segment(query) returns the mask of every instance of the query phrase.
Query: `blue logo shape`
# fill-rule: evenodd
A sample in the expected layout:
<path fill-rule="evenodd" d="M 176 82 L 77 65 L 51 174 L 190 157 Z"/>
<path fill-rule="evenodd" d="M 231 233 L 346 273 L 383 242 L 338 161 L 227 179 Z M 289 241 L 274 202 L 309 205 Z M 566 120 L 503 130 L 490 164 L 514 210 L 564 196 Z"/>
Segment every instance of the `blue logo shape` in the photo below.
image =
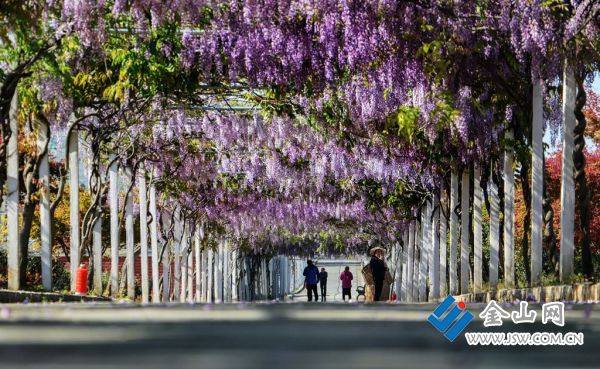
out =
<path fill-rule="evenodd" d="M 466 305 L 463 301 L 455 305 L 455 300 L 452 296 L 448 296 L 428 317 L 428 321 L 450 341 L 454 341 L 456 338 L 474 318 L 472 314 L 466 309 Z"/>

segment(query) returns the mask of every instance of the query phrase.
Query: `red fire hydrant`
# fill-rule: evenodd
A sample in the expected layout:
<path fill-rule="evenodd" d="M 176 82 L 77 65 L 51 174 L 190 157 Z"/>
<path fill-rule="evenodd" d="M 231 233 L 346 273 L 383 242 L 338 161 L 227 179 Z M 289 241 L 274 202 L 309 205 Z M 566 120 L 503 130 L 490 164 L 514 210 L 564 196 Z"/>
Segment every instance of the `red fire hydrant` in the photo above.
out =
<path fill-rule="evenodd" d="M 397 300 L 397 296 L 395 291 L 393 291 L 391 297 L 391 301 L 395 301 Z"/>
<path fill-rule="evenodd" d="M 75 294 L 80 295 L 86 295 L 88 290 L 88 271 L 85 264 L 81 264 L 77 270 L 76 273 Z"/>

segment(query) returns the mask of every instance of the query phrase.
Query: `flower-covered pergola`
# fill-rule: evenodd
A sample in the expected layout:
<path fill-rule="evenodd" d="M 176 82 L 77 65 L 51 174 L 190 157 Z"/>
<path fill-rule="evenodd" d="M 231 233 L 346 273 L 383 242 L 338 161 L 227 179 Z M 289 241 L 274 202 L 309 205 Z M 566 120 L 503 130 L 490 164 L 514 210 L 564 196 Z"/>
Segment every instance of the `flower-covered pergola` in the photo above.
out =
<path fill-rule="evenodd" d="M 550 213 L 561 210 L 559 280 L 570 282 L 576 270 L 593 280 L 598 243 L 589 236 L 590 194 L 585 175 L 585 85 L 600 68 L 600 7 L 595 1 L 373 1 L 341 0 L 157 1 L 11 0 L 0 12 L 0 123 L 0 187 L 7 210 L 8 284 L 11 289 L 23 287 L 33 226 L 38 223 L 44 288 L 52 289 L 52 255 L 56 253 L 57 209 L 68 202 L 70 235 L 68 242 L 73 290 L 75 270 L 83 258 L 89 259 L 95 293 L 116 295 L 125 284 L 129 298 L 136 298 L 134 261 L 141 257 L 141 301 L 182 300 L 217 301 L 266 297 L 267 259 L 271 259 L 270 278 L 285 280 L 290 256 L 316 253 L 362 254 L 375 242 L 391 247 L 397 294 L 403 301 L 424 301 L 452 293 L 478 292 L 516 285 L 515 253 L 523 260 L 526 284 L 539 287 L 550 253 L 558 250 Z M 544 182 L 544 131 L 562 131 L 563 167 L 561 209 L 551 209 Z M 514 203 L 519 184 L 526 202 L 525 235 L 515 246 Z M 583 237 L 575 266 L 573 226 L 577 208 Z M 101 264 L 105 254 L 111 258 L 110 283 L 103 286 Z M 282 282 L 272 284 L 271 297 L 283 295 L 290 287 Z M 126 250 L 126 265 L 119 270 L 119 250 Z"/>

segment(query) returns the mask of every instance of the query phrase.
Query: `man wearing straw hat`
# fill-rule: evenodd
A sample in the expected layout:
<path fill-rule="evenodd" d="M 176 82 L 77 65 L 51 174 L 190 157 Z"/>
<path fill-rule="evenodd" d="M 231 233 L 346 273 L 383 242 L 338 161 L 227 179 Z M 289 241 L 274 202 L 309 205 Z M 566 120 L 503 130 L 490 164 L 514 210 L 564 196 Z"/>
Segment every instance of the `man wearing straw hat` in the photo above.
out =
<path fill-rule="evenodd" d="M 369 266 L 373 277 L 375 289 L 374 296 L 374 301 L 380 301 L 383 288 L 383 284 L 385 279 L 385 275 L 386 267 L 384 260 L 384 255 L 385 251 L 383 247 L 379 246 L 375 246 L 370 250 L 371 258 Z"/>

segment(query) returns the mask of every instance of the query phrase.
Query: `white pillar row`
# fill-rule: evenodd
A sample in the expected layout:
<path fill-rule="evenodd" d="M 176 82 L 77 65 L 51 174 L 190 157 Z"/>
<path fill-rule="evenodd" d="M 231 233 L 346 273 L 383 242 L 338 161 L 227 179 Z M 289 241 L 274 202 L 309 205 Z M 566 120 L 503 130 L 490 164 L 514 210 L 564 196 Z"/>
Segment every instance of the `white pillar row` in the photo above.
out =
<path fill-rule="evenodd" d="M 7 193 L 6 197 L 7 225 L 7 241 L 8 249 L 7 253 L 8 273 L 8 288 L 11 290 L 20 290 L 20 261 L 21 254 L 19 236 L 19 166 L 18 139 L 18 123 L 17 119 L 18 109 L 18 93 L 15 91 L 11 101 L 9 113 L 9 126 L 11 134 L 6 147 L 7 173 Z"/>
<path fill-rule="evenodd" d="M 173 286 L 173 301 L 178 302 L 180 301 L 181 285 L 181 247 L 183 228 L 180 210 L 178 206 L 175 210 L 174 219 L 175 224 L 174 229 L 173 256 L 174 260 L 173 273 L 174 277 Z"/>
<path fill-rule="evenodd" d="M 99 296 L 102 295 L 103 290 L 102 281 L 102 226 L 103 225 L 101 208 L 96 211 L 96 218 L 93 228 L 93 251 L 92 249 L 93 254 L 94 276 L 93 274 L 94 293 Z"/>
<path fill-rule="evenodd" d="M 473 290 L 475 293 L 482 292 L 483 288 L 483 247 L 482 243 L 483 237 L 483 229 L 482 225 L 483 219 L 482 209 L 483 197 L 483 191 L 481 187 L 481 171 L 477 162 L 474 166 L 474 180 L 473 217 L 474 249 L 474 279 Z"/>
<path fill-rule="evenodd" d="M 514 221 L 514 182 L 513 159 L 514 155 L 513 150 L 513 132 L 510 128 L 505 131 L 505 144 L 504 167 L 504 280 L 505 288 L 513 288 L 515 284 L 514 281 Z"/>
<path fill-rule="evenodd" d="M 140 222 L 140 250 L 141 272 L 142 303 L 147 303 L 149 302 L 148 257 L 148 216 L 147 193 L 146 172 L 143 164 L 140 168 L 138 176 L 139 200 Z"/>
<path fill-rule="evenodd" d="M 406 281 L 406 301 L 410 302 L 414 301 L 413 289 L 414 271 L 414 256 L 415 234 L 415 221 L 411 221 L 409 225 L 408 238 L 409 238 L 406 259 L 407 276 Z"/>
<path fill-rule="evenodd" d="M 150 224 L 151 261 L 152 260 L 151 268 L 152 276 L 152 303 L 159 303 L 160 301 L 159 269 L 158 238 L 158 226 L 157 228 L 158 218 L 156 200 L 156 189 L 154 184 L 151 179 L 149 194 L 149 210 L 152 220 Z"/>
<path fill-rule="evenodd" d="M 468 169 L 464 169 L 462 173 L 461 189 L 462 187 L 461 196 L 461 240 L 460 265 L 461 269 L 460 278 L 460 293 L 465 294 L 469 292 L 470 270 L 469 262 L 470 256 L 470 248 L 469 246 L 470 236 L 469 232 L 470 228 L 470 218 L 469 214 L 470 202 L 470 173 Z"/>
<path fill-rule="evenodd" d="M 573 274 L 574 266 L 574 221 L 575 199 L 574 166 L 573 158 L 575 117 L 574 115 L 576 94 L 576 85 L 574 71 L 574 67 L 571 61 L 567 58 L 564 63 L 563 70 L 563 102 L 562 109 L 563 121 L 562 150 L 561 194 L 560 245 L 560 280 L 564 283 L 569 283 Z"/>
<path fill-rule="evenodd" d="M 499 217 L 500 209 L 498 187 L 491 177 L 488 182 L 490 185 L 490 229 L 489 233 L 490 233 L 489 239 L 490 245 L 489 280 L 490 290 L 494 291 L 497 289 L 498 281 L 499 259 L 500 222 Z"/>
<path fill-rule="evenodd" d="M 441 194 L 441 198 L 439 216 L 439 235 L 440 239 L 439 252 L 439 261 L 440 265 L 439 269 L 440 297 L 441 299 L 448 295 L 447 276 L 447 214 L 447 197 L 443 182 L 440 189 Z"/>
<path fill-rule="evenodd" d="M 116 161 L 111 164 L 109 171 L 109 197 L 110 219 L 110 233 L 111 255 L 110 284 L 111 294 L 112 298 L 117 296 L 119 288 L 119 248 L 120 244 L 119 235 L 119 218 L 118 189 L 119 185 L 118 180 L 118 165 Z M 110 157 L 111 162 L 115 159 L 113 155 Z"/>
<path fill-rule="evenodd" d="M 429 249 L 430 243 L 429 239 L 430 235 L 429 226 L 430 212 L 430 204 L 428 201 L 427 204 L 423 206 L 421 213 L 421 229 L 420 236 L 421 236 L 419 244 L 420 248 L 419 271 L 419 287 L 418 285 L 419 302 L 424 302 L 427 298 L 426 292 L 428 271 Z"/>
<path fill-rule="evenodd" d="M 451 173 L 450 210 L 449 208 L 450 220 L 450 248 L 449 271 L 449 293 L 454 296 L 458 291 L 457 264 L 458 237 L 459 235 L 459 220 L 455 210 L 458 205 L 459 197 L 459 182 L 457 169 L 453 165 Z"/>
<path fill-rule="evenodd" d="M 194 269 L 195 281 L 194 302 L 202 302 L 202 276 L 201 271 L 203 267 L 202 258 L 201 241 L 202 225 L 198 223 L 194 237 L 194 256 L 195 262 Z"/>
<path fill-rule="evenodd" d="M 533 81 L 532 120 L 532 182 L 531 189 L 532 193 L 531 202 L 531 210 L 532 228 L 531 241 L 531 285 L 535 287 L 540 285 L 542 268 L 543 228 L 543 221 L 544 217 L 543 206 L 543 175 L 544 171 L 543 140 L 544 133 L 543 100 L 543 79 L 536 79 Z"/>
<path fill-rule="evenodd" d="M 186 221 L 182 221 L 182 228 L 183 230 L 181 234 L 180 251 L 181 262 L 180 265 L 180 277 L 181 277 L 180 287 L 179 302 L 186 302 L 187 290 L 187 278 L 188 256 L 188 245 L 187 241 L 188 237 L 188 225 Z"/>
<path fill-rule="evenodd" d="M 42 283 L 45 291 L 50 291 L 52 288 L 52 256 L 51 233 L 50 193 L 49 172 L 49 165 L 48 152 L 46 149 L 46 153 L 41 158 L 38 174 L 39 178 L 40 198 L 40 221 L 41 261 Z M 42 120 L 38 120 L 38 145 L 37 150 L 41 153 L 44 149 L 49 139 L 49 130 L 46 122 Z"/>
<path fill-rule="evenodd" d="M 133 189 L 127 193 L 125 201 L 125 222 L 126 244 L 126 267 L 127 297 L 133 300 L 135 297 L 135 266 L 134 243 L 134 232 L 133 209 Z M 125 170 L 126 184 L 126 191 L 134 182 L 132 169 L 126 166 Z"/>
<path fill-rule="evenodd" d="M 430 268 L 433 270 L 430 273 L 430 280 L 431 286 L 430 301 L 435 300 L 440 298 L 440 235 L 439 210 L 440 203 L 438 197 L 434 197 L 434 201 L 431 215 L 433 218 L 430 223 L 431 224 L 432 252 L 430 256 Z"/>
<path fill-rule="evenodd" d="M 70 197 L 70 259 L 71 285 L 71 290 L 75 292 L 77 269 L 80 263 L 79 255 L 80 247 L 80 225 L 79 202 L 79 137 L 78 130 L 73 130 L 68 139 L 68 153 L 69 167 L 70 187 L 69 191 Z"/>

